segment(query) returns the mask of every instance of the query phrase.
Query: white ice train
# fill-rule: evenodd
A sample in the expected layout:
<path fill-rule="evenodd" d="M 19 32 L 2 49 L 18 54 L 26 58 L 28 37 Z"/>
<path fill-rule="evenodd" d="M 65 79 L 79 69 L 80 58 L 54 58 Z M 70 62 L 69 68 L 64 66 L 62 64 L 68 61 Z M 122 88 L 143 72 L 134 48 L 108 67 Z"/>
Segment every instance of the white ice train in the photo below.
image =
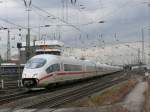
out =
<path fill-rule="evenodd" d="M 93 62 L 80 60 L 72 58 L 60 56 L 45 54 L 41 54 L 43 55 L 37 55 L 33 57 L 27 62 L 23 71 L 22 78 L 22 82 L 24 86 L 30 88 L 43 87 L 47 87 L 52 85 L 53 84 L 63 83 L 65 82 L 77 80 L 91 77 L 98 76 L 114 72 L 120 71 L 121 69 L 120 67 L 116 67 L 107 65 L 97 64 Z"/>

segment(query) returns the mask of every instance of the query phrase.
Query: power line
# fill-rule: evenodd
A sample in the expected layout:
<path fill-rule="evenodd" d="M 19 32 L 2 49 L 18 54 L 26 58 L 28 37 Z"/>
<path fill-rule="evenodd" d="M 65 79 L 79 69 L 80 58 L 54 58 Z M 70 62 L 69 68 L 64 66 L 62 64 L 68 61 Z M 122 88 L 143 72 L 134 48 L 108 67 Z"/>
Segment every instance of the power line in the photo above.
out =
<path fill-rule="evenodd" d="M 76 8 L 80 13 L 86 17 L 88 16 L 80 9 L 85 5 L 81 5 L 78 3 Z M 91 17 L 90 19 L 93 21 L 94 21 Z M 81 8 L 81 6 L 82 6 L 82 7 Z"/>
<path fill-rule="evenodd" d="M 20 28 L 27 29 L 25 27 L 17 24 L 8 20 L 9 19 L 5 19 L 0 17 L 0 20 L 6 23 L 16 26 Z M 6 4 L 5 8 L 7 9 L 7 2 L 6 0 L 6 3 L 5 6 Z M 6 14 L 7 12 L 7 11 L 6 9 Z M 8 18 L 8 17 L 7 16 L 7 18 Z"/>
<path fill-rule="evenodd" d="M 33 5 L 32 6 L 32 7 L 37 9 L 49 15 L 50 16 L 51 16 L 57 19 L 66 24 L 67 24 L 72 27 L 81 32 L 81 30 L 77 27 L 73 25 L 62 19 L 51 14 L 43 9 L 40 8 L 40 7 Z"/>
<path fill-rule="evenodd" d="M 119 13 L 123 8 L 124 10 L 124 7 L 128 6 L 131 2 L 128 2 L 128 1 L 124 3 L 120 6 L 121 7 L 117 9 L 112 12 L 109 13 L 105 15 L 104 14 L 103 18 L 109 16 L 110 17 L 111 16 L 115 16 L 115 14 Z M 136 0 L 131 1 L 133 2 L 135 1 L 138 2 Z M 138 6 L 136 4 L 133 5 Z M 100 18 L 98 19 L 102 19 L 101 18 L 103 17 Z M 114 12 L 114 13 L 113 14 L 113 12 Z M 94 24 L 94 21 L 93 22 Z"/>
<path fill-rule="evenodd" d="M 105 21 L 101 21 L 99 20 L 106 17 L 115 16 L 115 14 L 119 13 L 123 8 L 124 10 L 124 7 L 129 6 L 127 5 L 131 2 L 126 1 L 128 2 L 126 2 L 121 5 L 123 6 L 118 9 L 114 10 L 114 11 L 104 15 L 103 13 L 103 17 L 98 18 L 100 19 L 94 20 L 93 20 L 90 22 L 83 24 L 81 25 L 87 25 L 94 24 L 98 22 L 100 23 Z M 136 3 L 135 5 L 137 6 Z M 137 0 L 133 0 L 135 1 Z M 132 0 L 132 2 L 133 2 L 133 1 Z M 113 13 L 114 12 L 116 13 Z"/>
<path fill-rule="evenodd" d="M 8 20 L 3 18 L 0 18 L 0 20 L 6 23 L 16 26 L 20 28 L 26 29 L 26 27 L 19 25 Z"/>
<path fill-rule="evenodd" d="M 63 19 L 59 17 L 56 17 L 56 16 L 52 14 L 47 11 L 46 11 L 43 9 L 33 4 L 32 4 L 31 8 L 32 7 L 41 11 L 42 12 L 43 12 L 49 16 L 50 17 L 54 17 L 51 19 L 57 19 L 62 22 L 68 25 L 59 25 L 62 26 L 69 26 L 75 28 L 77 31 L 82 32 L 86 34 L 88 33 L 81 31 L 81 29 L 76 26 L 85 26 L 91 24 L 93 24 L 93 20 L 92 22 L 89 22 L 84 24 L 80 24 L 74 25 L 70 23 L 69 23 Z M 41 14 L 40 14 L 33 9 L 34 12 L 36 13 L 40 16 L 44 18 L 46 18 Z M 52 25 L 55 26 L 60 26 L 58 25 Z M 21 0 L 23 1 L 25 0 Z M 95 22 L 94 21 L 94 23 L 95 23 Z"/>

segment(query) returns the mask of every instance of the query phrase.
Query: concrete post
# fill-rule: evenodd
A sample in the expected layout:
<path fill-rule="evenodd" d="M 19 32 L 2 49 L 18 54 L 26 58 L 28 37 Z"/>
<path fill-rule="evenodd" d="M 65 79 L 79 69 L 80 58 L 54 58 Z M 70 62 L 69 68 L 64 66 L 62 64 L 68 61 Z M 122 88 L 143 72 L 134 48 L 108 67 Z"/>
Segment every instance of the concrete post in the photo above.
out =
<path fill-rule="evenodd" d="M 22 80 L 21 79 L 20 82 L 22 88 L 23 86 Z"/>
<path fill-rule="evenodd" d="M 1 87 L 3 90 L 4 86 L 4 80 L 1 80 Z"/>
<path fill-rule="evenodd" d="M 20 87 L 20 80 L 17 80 L 17 86 Z"/>

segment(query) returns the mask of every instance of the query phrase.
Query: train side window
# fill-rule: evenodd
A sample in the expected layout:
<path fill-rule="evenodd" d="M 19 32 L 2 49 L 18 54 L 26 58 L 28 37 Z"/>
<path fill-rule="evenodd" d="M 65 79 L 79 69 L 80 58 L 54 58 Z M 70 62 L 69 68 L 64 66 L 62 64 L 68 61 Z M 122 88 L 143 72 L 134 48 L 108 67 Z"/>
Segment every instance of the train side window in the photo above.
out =
<path fill-rule="evenodd" d="M 60 64 L 54 64 L 53 67 L 53 71 L 60 71 Z"/>
<path fill-rule="evenodd" d="M 86 70 L 91 71 L 95 71 L 96 70 L 95 66 L 86 66 Z"/>
<path fill-rule="evenodd" d="M 47 74 L 48 73 L 55 72 L 57 71 L 60 71 L 60 64 L 54 64 L 50 66 L 46 69 Z"/>
<path fill-rule="evenodd" d="M 80 65 L 74 65 L 68 64 L 64 64 L 64 71 L 82 71 L 82 66 Z"/>

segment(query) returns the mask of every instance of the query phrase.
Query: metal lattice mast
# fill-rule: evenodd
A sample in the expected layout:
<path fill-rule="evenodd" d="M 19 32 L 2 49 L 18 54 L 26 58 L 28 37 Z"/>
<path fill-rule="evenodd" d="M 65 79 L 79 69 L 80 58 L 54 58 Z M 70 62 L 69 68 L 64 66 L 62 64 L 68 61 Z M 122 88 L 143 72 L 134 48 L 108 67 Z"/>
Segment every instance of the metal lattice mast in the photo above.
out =
<path fill-rule="evenodd" d="M 149 36 L 149 40 L 148 51 L 148 67 L 150 70 L 150 24 L 149 22 L 149 27 L 148 31 L 149 35 L 147 36 Z M 148 3 L 149 11 L 150 9 L 150 0 Z M 150 12 L 149 15 L 150 17 Z"/>
<path fill-rule="evenodd" d="M 145 61 L 145 52 L 144 45 L 145 47 L 144 38 L 144 32 L 143 27 L 141 31 L 142 31 L 142 61 L 141 61 L 144 65 Z"/>
<path fill-rule="evenodd" d="M 30 49 L 30 8 L 32 1 L 33 0 L 24 0 L 24 3 L 27 9 L 28 13 L 28 34 L 26 36 L 26 61 L 29 60 L 30 56 L 30 52 L 31 54 Z"/>
<path fill-rule="evenodd" d="M 150 70 L 150 27 L 149 29 L 149 40 L 148 51 L 149 51 L 148 54 L 148 67 Z"/>

